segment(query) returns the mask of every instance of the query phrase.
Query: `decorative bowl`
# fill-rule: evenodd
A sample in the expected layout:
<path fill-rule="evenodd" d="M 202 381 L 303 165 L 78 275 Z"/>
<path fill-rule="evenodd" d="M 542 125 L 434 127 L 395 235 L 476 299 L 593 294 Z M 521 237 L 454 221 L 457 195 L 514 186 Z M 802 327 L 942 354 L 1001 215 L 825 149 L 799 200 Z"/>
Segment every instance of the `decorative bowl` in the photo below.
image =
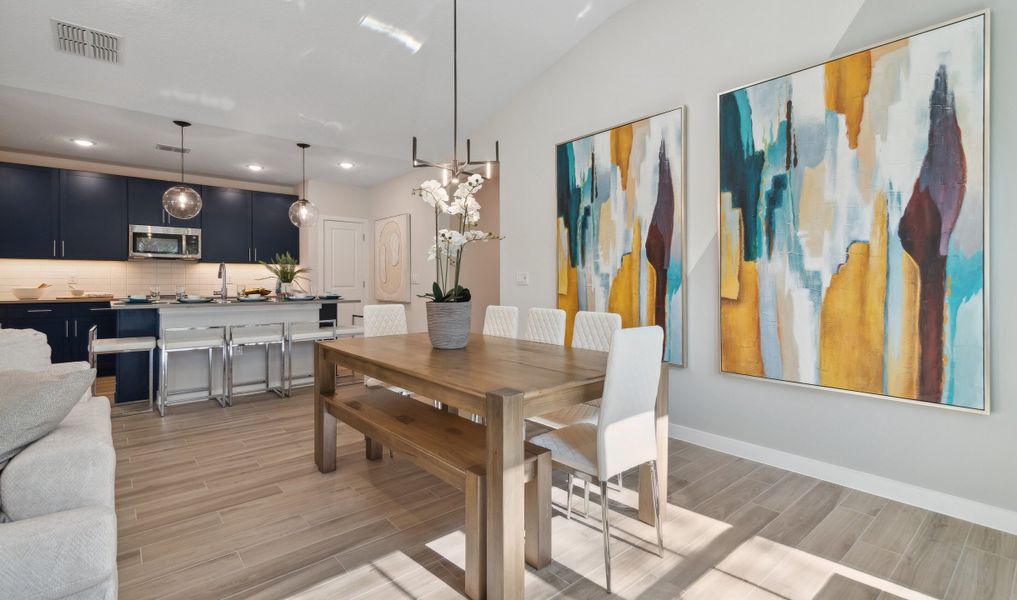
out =
<path fill-rule="evenodd" d="M 43 295 L 45 288 L 31 287 L 33 288 L 13 288 L 12 292 L 16 298 L 23 300 L 39 300 Z"/>

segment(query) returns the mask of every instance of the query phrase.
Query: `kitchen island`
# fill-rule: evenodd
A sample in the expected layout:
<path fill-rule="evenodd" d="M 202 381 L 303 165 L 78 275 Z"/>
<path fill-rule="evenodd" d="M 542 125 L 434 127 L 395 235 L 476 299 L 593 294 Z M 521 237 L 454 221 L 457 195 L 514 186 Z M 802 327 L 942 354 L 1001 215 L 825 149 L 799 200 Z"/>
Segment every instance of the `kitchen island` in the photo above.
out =
<path fill-rule="evenodd" d="M 110 307 L 117 315 L 117 337 L 144 336 L 159 337 L 162 330 L 171 328 L 218 327 L 304 323 L 336 318 L 335 304 L 357 304 L 358 300 L 323 300 L 289 301 L 272 299 L 260 302 L 243 302 L 233 299 L 225 302 L 217 300 L 207 303 L 184 303 L 169 301 L 136 304 L 119 301 L 111 302 Z M 202 398 L 208 395 L 203 388 L 207 380 L 208 360 L 205 352 L 181 352 L 171 354 L 168 366 L 168 389 L 176 402 Z M 147 359 L 142 355 L 119 355 L 117 369 L 117 397 L 126 400 L 147 398 Z M 241 394 L 264 389 L 264 349 L 256 348 L 244 352 L 240 348 L 234 355 L 234 394 Z M 300 343 L 293 346 L 293 385 L 309 384 L 313 379 L 313 343 Z M 283 387 L 279 377 L 281 356 L 276 347 L 270 354 L 270 383 L 272 387 Z M 218 353 L 213 353 L 213 394 L 221 393 L 222 362 Z M 341 336 L 344 324 L 339 324 Z"/>

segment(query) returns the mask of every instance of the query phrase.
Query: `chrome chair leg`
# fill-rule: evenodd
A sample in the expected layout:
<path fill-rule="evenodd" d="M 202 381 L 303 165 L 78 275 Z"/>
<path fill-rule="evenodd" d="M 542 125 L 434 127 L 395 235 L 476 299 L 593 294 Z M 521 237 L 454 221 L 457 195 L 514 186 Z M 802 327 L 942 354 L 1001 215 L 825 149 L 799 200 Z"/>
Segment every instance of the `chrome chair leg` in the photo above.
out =
<path fill-rule="evenodd" d="M 221 380 L 221 392 L 219 397 L 221 405 L 225 407 L 227 403 L 227 369 L 229 368 L 228 351 L 228 346 L 224 343 L 221 347 L 220 350 L 222 362 L 222 367 L 220 372 Z"/>
<path fill-rule="evenodd" d="M 663 557 L 662 526 L 660 516 L 660 498 L 659 481 L 657 475 L 657 466 L 656 459 L 650 462 L 650 468 L 652 483 L 652 491 L 655 515 L 655 520 L 658 543 L 658 556 Z"/>
<path fill-rule="evenodd" d="M 88 350 L 88 361 L 90 368 L 96 368 L 96 356 L 92 350 L 91 343 Z M 97 377 L 93 379 L 91 387 L 91 392 L 92 396 L 96 396 L 96 383 Z"/>
<path fill-rule="evenodd" d="M 149 359 L 149 396 L 148 394 L 149 402 L 148 411 L 152 410 L 155 401 L 154 378 L 155 363 L 154 354 L 154 347 L 148 351 Z"/>
<path fill-rule="evenodd" d="M 286 343 L 284 338 L 283 341 L 279 343 L 279 350 L 280 354 L 279 359 L 279 375 L 280 379 L 278 385 L 279 392 L 276 394 L 281 397 L 290 397 L 289 387 L 286 381 Z"/>
<path fill-rule="evenodd" d="M 166 401 L 166 397 L 168 393 L 168 358 L 169 352 L 163 347 L 160 353 L 160 384 L 158 400 L 158 411 L 161 417 L 165 416 Z"/>
<path fill-rule="evenodd" d="M 574 477 L 570 472 L 567 476 L 566 495 L 566 516 L 567 520 L 571 520 L 572 508 L 572 504 L 571 499 L 574 481 Z"/>
<path fill-rule="evenodd" d="M 590 481 L 586 479 L 584 489 L 584 514 L 588 519 L 590 516 L 589 499 L 589 495 Z"/>
<path fill-rule="evenodd" d="M 228 344 L 226 350 L 227 357 L 226 378 L 225 401 L 226 406 L 233 406 L 233 367 L 234 347 L 232 344 Z"/>
<path fill-rule="evenodd" d="M 603 481 L 600 484 L 602 511 L 602 524 L 604 543 L 605 575 L 606 577 L 606 590 L 608 594 L 612 594 L 611 585 L 611 559 L 608 508 L 609 503 L 607 482 Z"/>
<path fill-rule="evenodd" d="M 293 343 L 291 339 L 286 342 L 284 352 L 287 366 L 286 370 L 285 387 L 285 393 L 286 397 L 290 397 L 292 388 L 292 363 Z"/>

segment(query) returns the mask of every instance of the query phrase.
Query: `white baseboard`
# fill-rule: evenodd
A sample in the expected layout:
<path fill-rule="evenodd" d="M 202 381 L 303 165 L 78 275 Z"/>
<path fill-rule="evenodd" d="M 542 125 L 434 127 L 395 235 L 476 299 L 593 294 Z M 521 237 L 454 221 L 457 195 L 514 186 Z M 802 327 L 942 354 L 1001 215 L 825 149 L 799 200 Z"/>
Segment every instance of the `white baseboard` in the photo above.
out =
<path fill-rule="evenodd" d="M 837 465 L 671 423 L 668 428 L 670 437 L 694 444 L 866 492 L 1017 535 L 1017 512 L 883 477 Z"/>

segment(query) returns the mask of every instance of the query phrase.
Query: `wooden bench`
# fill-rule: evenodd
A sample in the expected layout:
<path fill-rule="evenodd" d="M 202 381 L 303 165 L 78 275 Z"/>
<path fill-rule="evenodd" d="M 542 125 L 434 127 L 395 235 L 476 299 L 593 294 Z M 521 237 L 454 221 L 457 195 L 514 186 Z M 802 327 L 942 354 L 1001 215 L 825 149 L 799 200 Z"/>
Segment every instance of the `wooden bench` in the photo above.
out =
<path fill-rule="evenodd" d="M 384 388 L 376 388 L 345 397 L 331 395 L 324 398 L 327 411 L 336 419 L 365 434 L 366 456 L 369 460 L 381 459 L 383 447 L 388 447 L 426 471 L 465 492 L 466 576 L 466 591 L 469 598 L 480 599 L 486 595 L 486 427 Z M 551 562 L 551 454 L 546 449 L 527 443 L 525 447 L 525 557 L 528 564 L 539 570 Z"/>

